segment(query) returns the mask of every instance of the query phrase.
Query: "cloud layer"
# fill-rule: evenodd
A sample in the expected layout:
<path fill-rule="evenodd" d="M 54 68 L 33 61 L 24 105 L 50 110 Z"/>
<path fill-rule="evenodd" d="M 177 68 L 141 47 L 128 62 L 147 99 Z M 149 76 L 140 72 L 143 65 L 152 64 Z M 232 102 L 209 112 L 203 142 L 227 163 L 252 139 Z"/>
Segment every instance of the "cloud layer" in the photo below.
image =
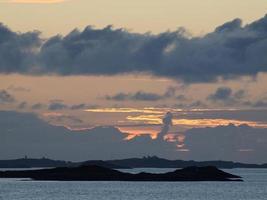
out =
<path fill-rule="evenodd" d="M 22 157 L 26 155 L 30 157 L 47 157 L 55 159 L 73 160 L 114 159 L 134 157 L 140 157 L 148 155 L 155 155 L 166 158 L 173 159 L 184 159 L 188 160 L 192 159 L 201 160 L 227 160 L 240 161 L 250 163 L 260 163 L 267 162 L 266 154 L 267 146 L 267 141 L 266 128 L 253 128 L 246 125 L 234 126 L 235 125 L 219 126 L 212 128 L 200 128 L 190 129 L 183 134 L 175 135 L 178 137 L 179 147 L 176 142 L 169 142 L 161 140 L 152 140 L 149 135 L 138 136 L 131 140 L 124 140 L 128 133 L 123 133 L 116 128 L 110 126 L 98 127 L 92 129 L 79 131 L 71 131 L 63 127 L 53 126 L 41 120 L 33 114 L 7 111 L 0 111 L 0 126 L 1 130 L 0 135 L 0 159 L 8 159 Z M 169 112 L 165 117 L 163 121 L 164 125 L 162 131 L 167 130 L 171 123 L 172 116 Z M 57 120 L 80 120 L 70 116 L 58 116 Z"/>
<path fill-rule="evenodd" d="M 233 91 L 231 88 L 227 87 L 218 87 L 216 91 L 208 96 L 207 99 L 213 102 L 218 103 L 222 103 L 226 105 L 237 105 L 242 103 L 241 101 L 244 97 L 246 92 L 243 90 L 238 90 L 234 92 Z"/>
<path fill-rule="evenodd" d="M 267 144 L 266 129 L 261 129 L 253 128 L 249 126 L 245 125 L 235 126 L 231 124 L 227 126 L 219 126 L 212 128 L 199 128 L 188 130 L 185 134 L 186 138 L 184 147 L 190 149 L 187 156 L 191 157 L 193 159 L 198 159 L 202 157 L 208 158 L 212 160 L 238 160 L 246 162 L 250 160 L 249 162 L 265 162 L 264 156 L 264 152 Z"/>
<path fill-rule="evenodd" d="M 134 93 L 128 93 L 120 92 L 114 95 L 110 96 L 111 95 L 106 95 L 105 98 L 106 100 L 121 101 L 125 101 L 129 100 L 134 101 L 157 101 L 175 97 L 176 89 L 175 87 L 168 87 L 164 94 L 159 94 L 150 92 L 138 91 Z M 181 95 L 176 98 L 179 99 L 183 97 L 183 95 L 182 97 Z"/>
<path fill-rule="evenodd" d="M 100 29 L 96 29 L 89 26 L 82 31 L 75 29 L 67 35 L 63 37 L 58 35 L 45 40 L 42 39 L 39 32 L 15 33 L 2 24 L 0 26 L 0 73 L 18 73 L 36 75 L 50 74 L 65 75 L 111 75 L 127 73 L 143 73 L 183 80 L 187 82 L 203 82 L 216 81 L 219 77 L 229 79 L 246 75 L 250 76 L 254 76 L 261 72 L 267 72 L 267 15 L 262 18 L 252 23 L 243 26 L 240 18 L 226 23 L 218 27 L 212 32 L 202 37 L 190 37 L 183 28 L 177 30 L 172 32 L 170 31 L 155 35 L 150 33 L 142 34 L 132 33 L 123 29 L 115 29 L 110 26 Z"/>

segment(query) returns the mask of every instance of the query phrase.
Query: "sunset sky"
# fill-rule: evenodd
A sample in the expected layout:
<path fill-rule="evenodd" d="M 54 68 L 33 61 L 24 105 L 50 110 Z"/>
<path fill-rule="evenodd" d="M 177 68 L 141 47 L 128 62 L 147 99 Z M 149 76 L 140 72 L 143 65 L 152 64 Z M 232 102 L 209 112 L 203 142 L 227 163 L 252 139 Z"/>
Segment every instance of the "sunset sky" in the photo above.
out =
<path fill-rule="evenodd" d="M 168 30 L 175 30 L 179 27 L 184 27 L 196 36 L 205 34 L 214 30 L 215 27 L 236 18 L 241 18 L 245 23 L 249 23 L 264 16 L 266 13 L 267 6 L 265 0 L 237 0 L 233 1 L 229 0 L 220 1 L 208 0 L 197 1 L 193 0 L 137 0 L 133 1 L 125 0 L 115 0 L 111 1 L 101 0 L 11 0 L 1 0 L 0 13 L 0 17 L 1 21 L 16 31 L 26 32 L 32 30 L 38 30 L 42 31 L 43 36 L 46 37 L 57 34 L 66 34 L 75 28 L 83 28 L 90 25 L 101 28 L 111 24 L 118 28 L 125 28 L 135 32 L 143 33 L 148 32 L 159 33 Z"/>
<path fill-rule="evenodd" d="M 71 130 L 82 130 L 100 126 L 113 126 L 128 134 L 127 140 L 139 135 L 148 134 L 155 140 L 162 127 L 162 120 L 167 112 L 172 112 L 172 125 L 165 137 L 170 140 L 174 136 L 178 141 L 189 129 L 232 125 L 239 126 L 245 124 L 255 129 L 267 130 L 267 5 L 266 0 L 246 0 L 225 1 L 204 0 L 200 1 L 190 0 L 141 0 L 130 1 L 125 0 L 0 0 L 0 63 L 0 110 L 27 113 L 34 113 L 41 119 L 53 125 L 64 126 Z M 186 151 L 191 150 L 179 144 L 177 150 Z"/>

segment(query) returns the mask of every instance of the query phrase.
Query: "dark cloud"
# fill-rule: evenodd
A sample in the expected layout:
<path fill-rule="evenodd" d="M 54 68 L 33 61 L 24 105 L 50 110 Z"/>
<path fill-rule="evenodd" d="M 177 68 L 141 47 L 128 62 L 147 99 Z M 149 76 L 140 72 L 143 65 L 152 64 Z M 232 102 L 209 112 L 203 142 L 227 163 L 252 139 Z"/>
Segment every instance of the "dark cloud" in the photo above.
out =
<path fill-rule="evenodd" d="M 170 86 L 172 87 L 168 87 L 164 95 L 162 95 L 166 98 L 171 98 L 175 96 L 177 88 L 175 87 L 174 87 Z"/>
<path fill-rule="evenodd" d="M 234 98 L 237 99 L 241 99 L 245 97 L 246 95 L 246 91 L 244 90 L 239 90 L 234 93 Z"/>
<path fill-rule="evenodd" d="M 164 97 L 163 96 L 152 93 L 149 93 L 140 91 L 136 93 L 130 97 L 131 100 L 144 101 L 155 101 L 160 100 Z"/>
<path fill-rule="evenodd" d="M 123 133 L 116 128 L 111 126 L 99 127 L 81 131 L 72 131 L 61 126 L 53 126 L 42 120 L 33 114 L 27 113 L 10 112 L 0 111 L 0 137 L 4 139 L 0 139 L 0 158 L 7 159 L 20 157 L 27 155 L 30 157 L 43 157 L 43 156 L 56 159 L 74 160 L 103 159 L 114 159 L 130 157 L 141 157 L 147 155 L 157 155 L 163 157 L 170 158 L 176 154 L 175 147 L 176 146 L 171 143 L 160 140 L 152 140 L 149 135 L 137 137 L 129 141 L 124 139 L 129 135 L 127 133 Z M 60 120 L 72 120 L 74 117 L 68 117 Z"/>
<path fill-rule="evenodd" d="M 15 100 L 14 96 L 13 96 L 5 90 L 0 90 L 0 104 L 3 103 L 11 103 L 15 102 Z"/>
<path fill-rule="evenodd" d="M 61 114 L 63 115 L 51 115 L 46 117 L 46 118 L 49 122 L 56 123 L 70 123 L 79 124 L 83 122 L 83 120 L 75 116 L 69 115 L 65 115 Z"/>
<path fill-rule="evenodd" d="M 207 106 L 205 103 L 199 100 L 195 100 L 197 101 L 194 101 L 187 106 L 187 107 L 192 108 L 206 108 Z"/>
<path fill-rule="evenodd" d="M 258 100 L 252 101 L 246 101 L 243 103 L 245 106 L 249 106 L 255 108 L 267 108 L 267 98 L 265 97 L 259 99 Z"/>
<path fill-rule="evenodd" d="M 17 108 L 20 109 L 25 109 L 27 107 L 28 103 L 24 101 L 22 102 L 19 104 L 18 104 Z"/>
<path fill-rule="evenodd" d="M 227 105 L 228 104 L 235 104 L 240 103 L 240 104 L 244 103 L 241 101 L 245 96 L 246 92 L 243 90 L 238 90 L 234 92 L 231 88 L 227 87 L 219 87 L 214 93 L 209 95 L 207 98 L 209 100 L 215 102 L 223 103 Z"/>
<path fill-rule="evenodd" d="M 10 73 L 15 73 L 30 74 L 34 73 L 34 69 L 36 64 L 37 54 L 36 53 L 37 48 L 40 48 L 41 40 L 39 36 L 40 32 L 15 33 L 5 26 L 0 23 L 0 72 L 5 74 Z"/>
<path fill-rule="evenodd" d="M 46 107 L 47 106 L 41 103 L 37 103 L 35 104 L 34 104 L 30 107 L 35 110 L 41 109 Z"/>
<path fill-rule="evenodd" d="M 74 110 L 78 110 L 87 108 L 87 105 L 85 104 L 77 104 L 70 106 L 70 109 Z"/>
<path fill-rule="evenodd" d="M 71 131 L 63 127 L 50 125 L 33 114 L 7 111 L 0 111 L 0 137 L 4 139 L 0 139 L 0 157 L 3 159 L 17 158 L 26 155 L 30 157 L 47 157 L 55 159 L 74 160 L 103 159 L 115 159 L 131 157 L 139 157 L 147 155 L 155 155 L 167 158 L 175 159 L 214 160 L 225 160 L 240 161 L 249 163 L 266 162 L 267 141 L 266 128 L 254 128 L 246 125 L 236 126 L 230 124 L 227 126 L 220 126 L 212 128 L 196 128 L 188 130 L 183 134 L 179 133 L 179 138 L 183 135 L 185 139 L 180 141 L 181 148 L 189 151 L 177 151 L 176 143 L 168 142 L 161 140 L 153 140 L 148 136 L 144 136 L 136 137 L 131 140 L 124 140 L 128 133 L 123 133 L 116 128 L 111 126 L 99 127 L 81 131 Z M 163 122 L 166 126 L 171 125 L 171 117 L 166 115 Z"/>
<path fill-rule="evenodd" d="M 176 99 L 180 101 L 186 101 L 187 99 L 185 95 L 179 95 L 175 97 L 177 98 Z"/>
<path fill-rule="evenodd" d="M 239 19 L 233 19 L 235 20 L 226 23 L 220 26 L 215 29 L 215 32 L 220 33 L 226 32 L 230 32 L 234 31 L 239 28 L 241 27 L 242 23 L 243 22 Z"/>
<path fill-rule="evenodd" d="M 172 108 L 185 109 L 194 109 L 196 108 L 201 109 L 209 107 L 207 105 L 207 104 L 200 100 L 191 100 L 186 98 L 185 96 L 181 95 L 181 97 L 176 97 L 176 98 L 178 101 L 179 102 L 171 106 Z"/>
<path fill-rule="evenodd" d="M 68 108 L 69 107 L 65 104 L 64 103 L 55 101 L 56 102 L 51 102 L 49 106 L 48 107 L 49 110 L 60 110 Z"/>
<path fill-rule="evenodd" d="M 55 36 L 50 38 L 42 43 L 38 32 L 30 32 L 22 34 L 13 32 L 3 25 L 0 25 L 0 73 L 44 74 L 71 75 L 111 75 L 127 73 L 148 73 L 157 76 L 162 76 L 177 79 L 181 79 L 187 82 L 206 82 L 215 81 L 220 77 L 227 79 L 231 79 L 245 75 L 254 76 L 261 72 L 267 72 L 267 31 L 266 27 L 267 23 L 267 15 L 262 18 L 244 26 L 239 18 L 226 23 L 216 28 L 214 32 L 209 33 L 202 37 L 190 37 L 182 27 L 176 31 L 170 31 L 155 35 L 147 33 L 143 34 L 132 33 L 123 29 L 115 29 L 110 26 L 100 29 L 95 29 L 89 26 L 82 31 L 76 29 L 65 36 Z"/>
<path fill-rule="evenodd" d="M 174 125 L 173 124 L 172 119 L 173 121 L 173 114 L 171 112 L 167 112 L 164 117 L 163 116 L 162 123 L 163 125 L 161 130 L 158 135 L 158 138 L 156 138 L 162 140 L 164 137 L 168 132 L 170 128 L 170 126 Z"/>
<path fill-rule="evenodd" d="M 267 101 L 261 100 L 257 101 L 251 105 L 254 107 L 267 107 Z"/>
<path fill-rule="evenodd" d="M 254 128 L 247 125 L 234 126 L 232 123 L 227 126 L 220 126 L 212 128 L 197 128 L 186 131 L 185 136 L 185 147 L 191 151 L 186 155 L 192 159 L 202 159 L 204 158 L 212 160 L 232 160 L 246 162 L 261 163 L 266 161 L 266 156 L 265 154 L 267 142 L 266 128 Z"/>
<path fill-rule="evenodd" d="M 119 92 L 121 93 L 118 93 L 112 96 L 108 95 L 105 96 L 106 101 L 107 100 L 122 101 L 129 100 L 129 97 L 133 96 L 130 94 Z"/>
<path fill-rule="evenodd" d="M 79 110 L 91 108 L 96 108 L 99 106 L 97 105 L 88 105 L 83 103 L 79 104 L 68 105 L 66 104 L 61 100 L 51 100 L 49 104 L 48 105 L 41 103 L 32 104 L 31 109 L 36 110 L 40 109 L 44 109 L 48 107 L 49 110 L 60 110 L 64 109 Z"/>
<path fill-rule="evenodd" d="M 151 93 L 151 92 L 138 91 L 135 93 L 125 93 L 121 92 L 114 95 L 113 96 L 107 95 L 105 97 L 106 100 L 123 101 L 129 100 L 134 101 L 156 101 L 163 100 L 168 98 L 172 98 L 174 97 L 176 92 L 176 88 L 174 87 L 168 87 L 164 94 Z"/>
<path fill-rule="evenodd" d="M 121 101 L 131 100 L 132 101 L 156 101 L 164 99 L 162 98 L 164 97 L 158 94 L 145 92 L 141 91 L 139 91 L 133 94 L 131 93 L 118 93 L 112 96 L 107 95 L 105 98 L 106 100 Z"/>
<path fill-rule="evenodd" d="M 183 111 L 177 112 L 173 112 L 173 114 L 175 119 L 185 119 L 183 118 L 190 119 L 224 119 L 233 120 L 233 119 L 241 121 L 251 121 L 253 122 L 267 124 L 267 110 L 265 109 L 256 109 L 252 108 L 254 109 L 218 109 L 212 110 L 214 109 L 194 110 L 187 110 L 186 113 Z"/>
<path fill-rule="evenodd" d="M 208 98 L 209 99 L 213 101 L 221 101 L 228 100 L 232 95 L 232 89 L 227 87 L 221 87 L 217 89 L 214 94 L 209 95 Z"/>

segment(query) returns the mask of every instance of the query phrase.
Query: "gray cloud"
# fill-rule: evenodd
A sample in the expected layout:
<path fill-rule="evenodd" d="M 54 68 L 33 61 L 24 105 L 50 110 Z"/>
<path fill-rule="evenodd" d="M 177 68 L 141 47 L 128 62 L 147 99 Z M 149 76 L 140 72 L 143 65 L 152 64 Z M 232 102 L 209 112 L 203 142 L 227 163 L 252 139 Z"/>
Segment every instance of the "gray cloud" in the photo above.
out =
<path fill-rule="evenodd" d="M 141 91 L 139 91 L 133 94 L 129 93 L 118 93 L 112 96 L 107 95 L 105 98 L 106 100 L 123 101 L 129 100 L 136 101 L 155 101 L 162 100 L 164 97 L 158 94 L 145 92 Z"/>
<path fill-rule="evenodd" d="M 15 102 L 15 97 L 13 96 L 5 90 L 0 90 L 0 104 L 3 103 L 11 103 Z"/>
<path fill-rule="evenodd" d="M 154 101 L 161 100 L 162 98 L 162 96 L 161 95 L 153 94 L 155 93 L 150 93 L 139 91 L 138 92 L 131 96 L 130 98 L 131 100 L 144 101 Z"/>
<path fill-rule="evenodd" d="M 34 110 L 36 110 L 41 109 L 46 107 L 47 106 L 41 103 L 37 103 L 35 104 L 34 104 L 30 107 Z"/>
<path fill-rule="evenodd" d="M 234 120 L 232 119 L 243 121 L 249 121 L 261 123 L 266 124 L 267 122 L 267 110 L 265 109 L 238 109 L 234 110 L 230 109 L 219 109 L 221 110 L 214 109 L 216 110 L 210 109 L 212 110 L 204 110 L 206 111 L 200 110 L 188 110 L 185 114 L 184 111 L 178 112 L 173 112 L 175 119 L 184 119 L 182 118 L 191 119 L 223 119 Z"/>
<path fill-rule="evenodd" d="M 162 140 L 164 137 L 168 132 L 170 128 L 170 126 L 174 125 L 173 124 L 172 119 L 173 121 L 173 114 L 171 112 L 167 112 L 163 118 L 162 121 L 163 125 L 161 130 L 158 135 L 158 138 L 156 138 Z"/>
<path fill-rule="evenodd" d="M 249 100 L 244 102 L 244 105 L 249 106 L 256 108 L 267 108 L 267 98 L 265 94 L 265 97 L 258 98 L 258 99 L 253 101 L 249 101 Z"/>
<path fill-rule="evenodd" d="M 134 101 L 156 101 L 163 100 L 168 98 L 172 98 L 174 97 L 176 92 L 176 88 L 174 87 L 168 87 L 164 94 L 151 93 L 151 92 L 138 91 L 135 93 L 125 93 L 121 92 L 114 95 L 113 96 L 107 95 L 105 97 L 106 100 L 123 101 L 129 100 Z"/>
<path fill-rule="evenodd" d="M 139 157 L 147 155 L 156 155 L 168 158 L 175 156 L 175 145 L 169 142 L 152 140 L 149 135 L 137 137 L 132 140 L 125 140 L 128 134 L 120 132 L 117 128 L 109 126 L 101 127 L 96 127 L 91 129 L 80 131 L 71 131 L 63 127 L 51 125 L 40 119 L 35 114 L 26 113 L 10 112 L 0 111 L 0 123 L 1 127 L 0 137 L 5 139 L 0 140 L 0 159 L 7 159 L 20 157 L 27 155 L 30 157 L 43 157 L 43 156 L 56 159 L 74 160 L 101 159 L 114 159 L 130 157 Z M 74 117 L 68 117 L 60 120 L 76 120 Z"/>
<path fill-rule="evenodd" d="M 19 109 L 25 109 L 26 108 L 28 103 L 24 101 L 20 103 L 19 103 L 17 107 Z"/>
<path fill-rule="evenodd" d="M 185 134 L 186 138 L 184 148 L 187 148 L 191 150 L 186 155 L 192 159 L 200 159 L 207 158 L 211 160 L 233 160 L 245 162 L 261 163 L 266 161 L 266 157 L 265 152 L 267 143 L 266 128 L 254 128 L 247 125 L 234 126 L 232 123 L 227 126 L 220 126 L 212 128 L 197 128 L 188 130 Z"/>
<path fill-rule="evenodd" d="M 115 159 L 131 157 L 139 157 L 147 155 L 155 155 L 167 158 L 176 159 L 215 160 L 226 160 L 239 161 L 251 163 L 263 162 L 267 162 L 266 154 L 267 148 L 267 141 L 266 128 L 254 128 L 246 125 L 236 126 L 232 125 L 209 128 L 196 128 L 188 130 L 184 133 L 185 140 L 179 142 L 185 145 L 179 148 L 187 149 L 190 151 L 177 151 L 176 144 L 178 143 L 166 142 L 159 140 L 153 140 L 148 136 L 144 136 L 136 137 L 132 140 L 124 140 L 128 133 L 122 133 L 116 128 L 108 126 L 102 127 L 96 127 L 88 130 L 80 131 L 71 131 L 63 127 L 50 125 L 33 114 L 7 111 L 0 111 L 0 138 L 0 155 L 0 159 L 6 159 L 22 157 L 26 155 L 30 157 L 47 157 L 55 159 L 75 160 L 100 159 Z M 171 124 L 170 117 L 165 117 L 164 122 L 166 126 Z"/>
<path fill-rule="evenodd" d="M 209 100 L 215 102 L 223 103 L 227 105 L 228 104 L 235 104 L 240 103 L 240 104 L 244 103 L 241 101 L 245 96 L 246 92 L 243 90 L 238 90 L 234 92 L 231 88 L 227 87 L 219 87 L 214 93 L 209 95 L 207 98 Z"/>
<path fill-rule="evenodd" d="M 262 18 L 249 24 L 242 26 L 241 20 L 237 19 L 226 23 L 216 28 L 214 32 L 209 33 L 202 37 L 189 37 L 182 28 L 172 32 L 170 31 L 155 35 L 146 33 L 146 34 L 131 33 L 123 29 L 114 29 L 110 26 L 100 29 L 95 29 L 89 26 L 82 31 L 76 29 L 65 36 L 55 36 L 50 38 L 42 43 L 38 32 L 16 33 L 1 24 L 0 27 L 0 73 L 44 74 L 71 75 L 111 75 L 127 73 L 149 73 L 156 76 L 163 76 L 177 79 L 181 79 L 187 82 L 203 82 L 216 81 L 219 76 L 225 79 L 230 79 L 245 75 L 254 76 L 261 72 L 267 72 L 267 31 L 266 27 L 267 23 L 267 15 Z"/>
<path fill-rule="evenodd" d="M 182 101 L 186 101 L 187 99 L 188 98 L 184 95 L 178 95 L 176 98 L 177 100 Z"/>
<path fill-rule="evenodd" d="M 87 108 L 87 105 L 85 104 L 77 104 L 70 106 L 70 109 L 75 110 L 83 109 Z"/>
<path fill-rule="evenodd" d="M 197 101 L 194 101 L 190 104 L 187 106 L 190 108 L 206 108 L 207 106 L 205 103 L 199 100 L 195 100 Z"/>
<path fill-rule="evenodd" d="M 60 110 L 67 109 L 76 110 L 80 110 L 90 108 L 96 108 L 99 106 L 97 105 L 88 105 L 83 103 L 79 104 L 68 105 L 62 102 L 64 101 L 61 100 L 51 100 L 49 104 L 48 102 L 48 105 L 41 103 L 36 103 L 31 106 L 31 109 L 35 110 L 44 109 L 48 108 L 48 110 Z"/>
<path fill-rule="evenodd" d="M 257 101 L 251 105 L 254 107 L 267 107 L 267 101 L 261 100 Z"/>
<path fill-rule="evenodd" d="M 207 108 L 207 104 L 206 104 L 203 102 L 199 100 L 191 101 L 186 102 L 186 101 L 182 99 L 183 100 L 179 100 L 183 102 L 181 103 L 177 103 L 171 106 L 171 107 L 176 108 L 194 109 L 195 108 Z"/>
<path fill-rule="evenodd" d="M 16 73 L 29 74 L 33 73 L 35 65 L 39 63 L 36 62 L 37 55 L 36 49 L 39 48 L 41 44 L 41 40 L 39 36 L 39 32 L 15 33 L 5 26 L 0 23 L 0 73 L 8 74 L 9 73 Z"/>
<path fill-rule="evenodd" d="M 171 98 L 175 96 L 177 88 L 175 87 L 169 86 L 171 87 L 168 87 L 163 96 L 166 98 Z"/>
<path fill-rule="evenodd" d="M 118 93 L 112 96 L 108 95 L 105 96 L 105 99 L 108 100 L 120 101 L 124 101 L 130 99 L 128 98 L 132 96 L 132 95 L 128 93 L 129 94 L 125 93 L 119 92 L 121 93 Z"/>
<path fill-rule="evenodd" d="M 77 124 L 77 123 L 79 124 L 83 122 L 84 121 L 79 118 L 75 116 L 69 115 L 65 115 L 61 114 L 63 115 L 59 115 L 53 116 L 54 115 L 48 116 L 46 117 L 48 121 L 52 122 L 53 123 L 73 123 Z"/>
<path fill-rule="evenodd" d="M 214 94 L 209 95 L 208 99 L 213 100 L 211 101 L 216 101 L 227 100 L 231 97 L 232 93 L 232 89 L 227 87 L 221 87 L 217 89 Z"/>
<path fill-rule="evenodd" d="M 52 101 L 48 107 L 49 110 L 60 110 L 68 108 L 69 107 L 65 104 L 61 102 L 57 101 L 53 102 Z"/>
<path fill-rule="evenodd" d="M 89 109 L 94 109 L 99 107 L 99 105 L 95 104 L 86 104 L 82 103 L 80 104 L 76 104 L 68 106 L 70 109 L 74 110 Z"/>

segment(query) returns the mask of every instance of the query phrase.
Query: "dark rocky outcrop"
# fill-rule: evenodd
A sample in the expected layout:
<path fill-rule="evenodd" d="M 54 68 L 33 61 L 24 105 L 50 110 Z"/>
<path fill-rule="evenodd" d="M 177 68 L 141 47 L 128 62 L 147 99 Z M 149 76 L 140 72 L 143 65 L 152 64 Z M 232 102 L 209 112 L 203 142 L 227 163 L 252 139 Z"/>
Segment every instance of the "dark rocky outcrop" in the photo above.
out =
<path fill-rule="evenodd" d="M 0 172 L 0 178 L 30 178 L 34 180 L 46 180 L 69 181 L 241 181 L 241 177 L 227 173 L 212 166 L 202 167 L 188 167 L 183 169 L 179 169 L 172 172 L 164 173 L 160 174 L 144 173 L 144 172 L 137 174 L 126 173 L 111 169 L 94 165 L 88 165 L 90 166 L 70 167 L 62 167 L 58 168 L 37 170 L 23 171 L 4 171 Z"/>

